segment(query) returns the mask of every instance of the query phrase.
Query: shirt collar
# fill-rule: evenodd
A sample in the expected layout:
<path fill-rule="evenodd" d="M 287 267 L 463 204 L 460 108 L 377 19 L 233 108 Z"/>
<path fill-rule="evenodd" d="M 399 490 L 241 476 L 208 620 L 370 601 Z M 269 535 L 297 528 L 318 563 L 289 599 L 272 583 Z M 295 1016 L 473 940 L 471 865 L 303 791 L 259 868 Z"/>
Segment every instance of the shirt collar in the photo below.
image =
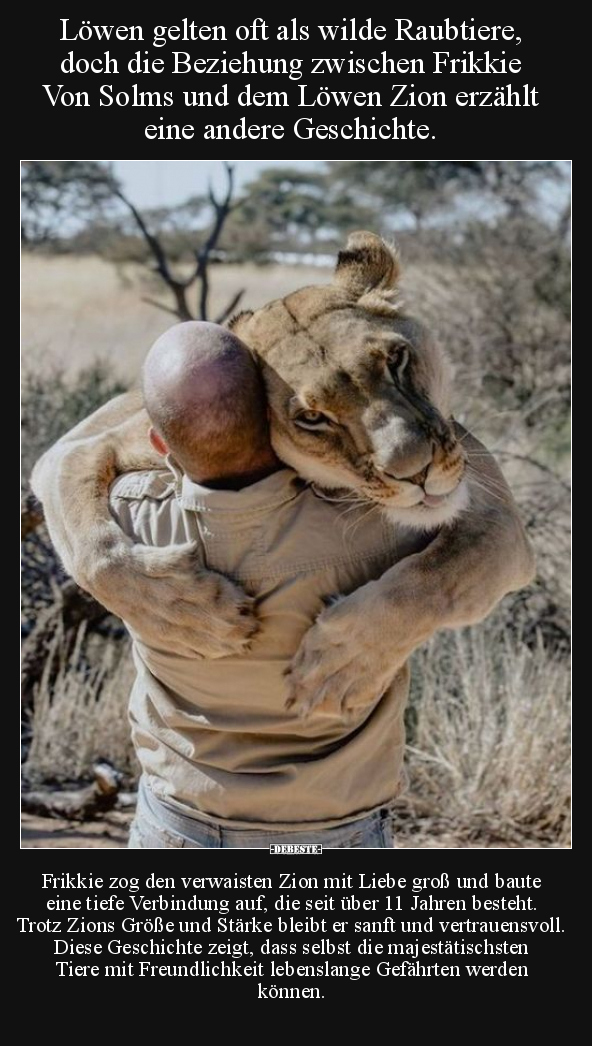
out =
<path fill-rule="evenodd" d="M 170 457 L 167 461 L 176 478 L 176 500 L 183 509 L 205 512 L 226 512 L 241 515 L 267 511 L 296 498 L 308 485 L 290 468 L 283 468 L 267 477 L 240 490 L 211 489 L 190 480 Z"/>

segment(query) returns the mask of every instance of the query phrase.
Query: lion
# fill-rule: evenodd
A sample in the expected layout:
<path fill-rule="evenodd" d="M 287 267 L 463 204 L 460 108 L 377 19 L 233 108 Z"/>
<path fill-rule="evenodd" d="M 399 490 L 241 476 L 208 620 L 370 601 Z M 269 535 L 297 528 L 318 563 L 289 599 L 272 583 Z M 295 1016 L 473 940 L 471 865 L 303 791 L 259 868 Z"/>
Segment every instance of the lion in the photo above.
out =
<path fill-rule="evenodd" d="M 451 371 L 441 347 L 420 322 L 408 315 L 399 299 L 400 266 L 397 251 L 372 232 L 356 232 L 339 254 L 332 283 L 303 288 L 254 312 L 239 313 L 228 325 L 248 346 L 261 367 L 269 401 L 271 442 L 278 457 L 306 480 L 326 490 L 342 491 L 384 512 L 395 523 L 417 531 L 417 551 L 373 581 L 326 607 L 306 634 L 288 672 L 289 701 L 304 714 L 326 701 L 342 708 L 376 700 L 415 648 L 439 629 L 479 623 L 505 594 L 531 582 L 534 570 L 533 555 L 510 492 L 497 465 L 478 441 L 456 424 L 450 413 Z M 109 486 L 119 473 L 158 466 L 148 439 L 149 422 L 137 390 L 110 401 L 56 443 L 36 464 L 31 485 L 43 505 L 50 534 L 65 567 L 78 584 L 150 641 L 180 652 L 218 658 L 245 650 L 257 624 L 254 600 L 229 578 L 196 566 L 191 544 L 165 549 L 140 546 L 124 535 L 108 512 Z"/>

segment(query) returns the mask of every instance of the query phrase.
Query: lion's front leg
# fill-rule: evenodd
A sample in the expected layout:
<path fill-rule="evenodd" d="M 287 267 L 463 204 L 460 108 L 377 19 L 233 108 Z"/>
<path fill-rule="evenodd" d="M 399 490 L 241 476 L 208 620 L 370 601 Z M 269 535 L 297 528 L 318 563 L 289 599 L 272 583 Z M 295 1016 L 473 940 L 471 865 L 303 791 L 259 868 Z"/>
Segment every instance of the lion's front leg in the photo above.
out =
<path fill-rule="evenodd" d="M 412 652 L 439 629 L 460 627 L 482 621 L 504 595 L 531 582 L 534 571 L 533 556 L 509 489 L 498 467 L 479 442 L 467 435 L 468 477 L 471 498 L 468 510 L 439 532 L 427 548 L 401 561 L 376 581 L 366 585 L 321 614 L 303 640 L 288 674 L 289 706 L 304 715 L 316 707 L 345 711 L 374 704 L 383 693 Z"/>
<path fill-rule="evenodd" d="M 112 481 L 123 471 L 159 465 L 147 437 L 148 420 L 135 395 L 129 394 L 107 404 L 51 448 L 37 464 L 33 479 L 34 491 L 42 502 L 49 533 L 68 573 L 110 611 L 125 620 L 139 637 L 150 645 L 191 656 L 217 657 L 243 653 L 257 627 L 253 601 L 240 587 L 221 575 L 204 570 L 197 560 L 195 547 L 190 544 L 160 549 L 137 544 L 123 532 L 110 514 L 109 491 Z"/>
<path fill-rule="evenodd" d="M 92 593 L 101 603 L 124 620 L 139 640 L 153 648 L 189 657 L 218 658 L 245 653 L 258 627 L 254 600 L 238 585 L 223 575 L 203 568 L 198 559 L 196 545 L 189 543 L 181 546 L 155 547 L 133 544 L 123 549 L 113 548 L 103 562 L 95 566 L 92 579 Z"/>

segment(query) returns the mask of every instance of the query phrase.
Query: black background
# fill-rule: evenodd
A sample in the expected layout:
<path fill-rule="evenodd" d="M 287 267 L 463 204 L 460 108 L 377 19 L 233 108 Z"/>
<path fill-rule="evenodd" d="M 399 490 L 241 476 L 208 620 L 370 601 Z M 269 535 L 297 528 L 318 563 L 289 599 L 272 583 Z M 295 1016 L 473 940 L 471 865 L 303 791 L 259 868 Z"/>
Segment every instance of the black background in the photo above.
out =
<path fill-rule="evenodd" d="M 290 9 L 268 18 L 270 39 L 267 43 L 238 42 L 233 35 L 237 25 L 251 23 L 257 11 L 233 19 L 225 10 L 197 15 L 191 11 L 160 18 L 160 24 L 179 24 L 186 13 L 197 24 L 222 24 L 227 28 L 228 42 L 177 42 L 158 48 L 151 47 L 155 21 L 115 13 L 94 15 L 90 7 L 69 22 L 73 31 L 85 17 L 93 24 L 142 24 L 145 42 L 60 43 L 62 28 L 58 15 L 36 14 L 22 31 L 19 60 L 23 69 L 11 103 L 20 110 L 24 151 L 35 156 L 57 157 L 111 155 L 122 157 L 317 158 L 417 158 L 433 156 L 570 156 L 573 144 L 578 100 L 571 95 L 573 62 L 571 52 L 577 29 L 571 20 L 562 26 L 559 16 L 538 15 L 531 21 L 506 8 L 503 15 L 496 6 L 475 17 L 474 25 L 512 25 L 523 43 L 450 42 L 394 43 L 394 24 L 384 12 L 372 20 L 387 27 L 386 41 L 324 44 L 314 24 L 340 22 L 341 15 L 331 16 L 320 9 L 315 16 L 303 14 L 299 21 L 310 26 L 311 38 L 308 42 L 277 42 L 275 28 L 298 13 Z M 521 59 L 522 73 L 506 76 L 434 75 L 307 76 L 293 83 L 280 76 L 156 75 L 64 75 L 59 66 L 70 50 L 87 59 L 100 56 L 107 48 L 123 68 L 138 49 L 170 63 L 171 50 L 188 51 L 194 58 L 213 56 L 226 50 L 228 58 L 246 51 L 253 57 L 349 57 L 350 49 L 359 57 L 376 57 L 384 50 L 392 58 L 423 58 L 427 69 L 432 67 L 432 50 L 450 51 L 451 57 L 460 57 L 464 49 Z M 182 102 L 182 90 L 218 91 L 226 80 L 233 96 L 249 82 L 255 90 L 296 92 L 294 84 L 307 82 L 311 92 L 327 86 L 330 90 L 382 90 L 384 107 L 270 108 L 229 106 L 224 108 L 186 108 Z M 538 88 L 538 108 L 462 108 L 450 103 L 447 108 L 390 108 L 392 82 L 409 82 L 426 91 L 446 90 L 450 102 L 458 91 L 490 90 L 508 83 L 518 90 L 523 83 Z M 404 123 L 429 124 L 434 139 L 407 141 L 303 141 L 291 133 L 295 120 L 303 116 L 322 124 L 349 123 L 357 116 L 364 122 L 390 123 L 394 116 Z M 112 82 L 115 90 L 129 91 L 135 81 L 141 90 L 174 91 L 181 103 L 169 108 L 98 107 L 99 85 Z M 203 141 L 204 124 L 236 124 L 244 115 L 249 123 L 284 123 L 287 133 L 282 141 Z M 165 124 L 196 124 L 196 135 L 193 141 L 148 141 L 143 134 L 146 124 L 157 124 L 163 115 Z M 61 84 L 69 91 L 88 90 L 91 97 L 91 108 L 52 107 L 42 84 Z M 416 14 L 415 10 L 396 10 L 396 17 L 412 17 L 415 24 L 444 23 L 445 11 L 440 15 Z M 449 16 L 454 25 L 473 17 L 469 11 Z"/>

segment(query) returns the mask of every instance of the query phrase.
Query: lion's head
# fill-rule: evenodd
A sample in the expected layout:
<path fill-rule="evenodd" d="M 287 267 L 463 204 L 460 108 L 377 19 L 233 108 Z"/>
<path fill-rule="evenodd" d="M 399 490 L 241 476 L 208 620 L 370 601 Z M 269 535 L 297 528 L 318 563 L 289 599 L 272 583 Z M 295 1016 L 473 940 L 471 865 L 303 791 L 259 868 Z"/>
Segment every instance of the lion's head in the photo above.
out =
<path fill-rule="evenodd" d="M 454 433 L 449 404 L 450 379 L 447 361 L 426 328 L 405 313 L 396 300 L 400 268 L 396 252 L 380 238 L 364 231 L 352 234 L 339 256 L 332 284 L 304 288 L 253 313 L 241 313 L 230 325 L 262 362 L 270 409 L 272 442 L 279 457 L 305 478 L 326 488 L 345 488 L 383 507 L 394 520 L 429 529 L 453 518 L 467 503 L 463 451 Z"/>

